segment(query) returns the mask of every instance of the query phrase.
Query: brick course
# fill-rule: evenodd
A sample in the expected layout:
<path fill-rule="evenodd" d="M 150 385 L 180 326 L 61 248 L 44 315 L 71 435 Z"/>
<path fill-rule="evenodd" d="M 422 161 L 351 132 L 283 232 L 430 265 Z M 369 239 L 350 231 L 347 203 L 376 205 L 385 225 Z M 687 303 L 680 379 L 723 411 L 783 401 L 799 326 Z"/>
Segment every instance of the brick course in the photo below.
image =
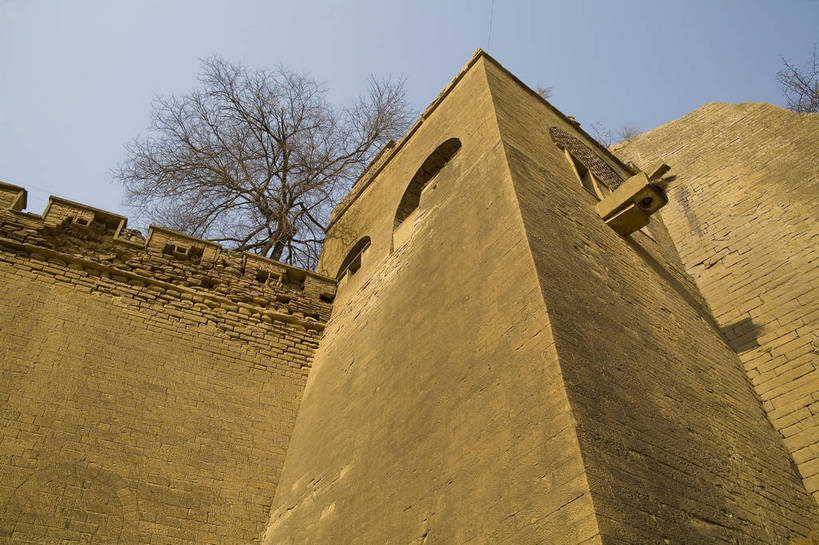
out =
<path fill-rule="evenodd" d="M 614 187 L 635 172 L 480 51 L 434 102 L 406 137 L 394 145 L 336 208 L 319 266 L 327 275 L 337 272 L 360 240 L 370 240 L 357 268 L 341 277 L 333 315 L 316 356 L 263 543 L 267 545 L 409 543 L 628 545 L 785 545 L 819 525 L 817 506 L 805 489 L 782 440 L 768 420 L 736 353 L 725 343 L 701 293 L 686 271 L 660 218 L 628 237 L 621 237 L 602 220 L 570 157 L 578 158 L 593 175 Z M 396 229 L 394 220 L 420 171 L 452 137 L 461 141 L 459 150 L 421 189 L 418 205 Z"/>
<path fill-rule="evenodd" d="M 617 234 L 600 218 L 581 171 L 614 188 L 636 172 L 480 50 L 402 139 L 378 155 L 334 213 L 319 269 L 335 280 L 152 225 L 146 236 L 127 228 L 125 217 L 53 197 L 42 216 L 24 213 L 25 190 L 0 184 L 0 543 L 252 543 L 279 544 L 470 543 L 609 545 L 782 544 L 799 541 L 819 524 L 819 480 L 816 281 L 817 117 L 794 116 L 767 105 L 712 105 L 621 146 L 621 155 L 645 168 L 666 160 L 677 175 L 666 212 L 626 238 Z M 410 186 L 413 205 L 401 224 L 394 222 Z M 454 143 L 445 161 L 437 154 L 443 142 Z"/>

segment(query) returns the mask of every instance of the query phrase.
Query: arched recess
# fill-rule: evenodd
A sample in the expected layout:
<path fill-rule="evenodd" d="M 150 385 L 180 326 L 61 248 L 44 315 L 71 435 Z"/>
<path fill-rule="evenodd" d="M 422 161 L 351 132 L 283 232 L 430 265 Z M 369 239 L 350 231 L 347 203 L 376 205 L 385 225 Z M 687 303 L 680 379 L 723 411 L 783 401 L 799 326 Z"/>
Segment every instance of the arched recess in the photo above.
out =
<path fill-rule="evenodd" d="M 356 242 L 348 252 L 341 264 L 336 275 L 336 280 L 340 280 L 349 270 L 349 274 L 355 274 L 361 266 L 361 260 L 363 254 L 371 244 L 371 240 L 369 236 L 365 236 Z"/>
<path fill-rule="evenodd" d="M 411 180 L 403 195 L 395 215 L 394 229 L 398 227 L 414 210 L 418 208 L 422 191 L 429 181 L 448 163 L 461 147 L 461 141 L 457 138 L 450 138 L 441 144 L 428 156 Z"/>

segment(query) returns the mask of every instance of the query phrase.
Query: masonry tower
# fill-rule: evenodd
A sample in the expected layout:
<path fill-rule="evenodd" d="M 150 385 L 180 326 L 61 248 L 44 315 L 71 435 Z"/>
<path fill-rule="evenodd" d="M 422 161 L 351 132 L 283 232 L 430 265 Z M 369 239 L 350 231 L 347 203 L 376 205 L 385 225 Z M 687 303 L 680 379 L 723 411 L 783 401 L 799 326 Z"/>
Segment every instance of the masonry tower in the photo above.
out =
<path fill-rule="evenodd" d="M 311 369 L 264 539 L 265 545 L 309 544 L 626 544 L 785 543 L 817 526 L 816 504 L 806 491 L 782 441 L 769 422 L 733 350 L 723 340 L 702 296 L 683 268 L 663 223 L 654 216 L 643 229 L 622 237 L 598 212 L 598 201 L 640 174 L 620 161 L 485 54 L 479 51 L 426 111 L 405 138 L 379 156 L 334 213 L 319 272 L 339 279 L 334 309 Z"/>

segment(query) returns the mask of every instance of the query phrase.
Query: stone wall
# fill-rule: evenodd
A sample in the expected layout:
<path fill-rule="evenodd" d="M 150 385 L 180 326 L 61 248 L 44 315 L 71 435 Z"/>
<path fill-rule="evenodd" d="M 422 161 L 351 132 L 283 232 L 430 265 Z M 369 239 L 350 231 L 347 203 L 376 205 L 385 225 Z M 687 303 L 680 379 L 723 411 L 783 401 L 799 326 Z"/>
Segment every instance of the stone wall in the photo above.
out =
<path fill-rule="evenodd" d="M 596 214 L 596 198 L 584 189 L 564 152 L 570 135 L 577 157 L 594 154 L 594 172 L 626 179 L 633 171 L 480 51 L 402 140 L 358 182 L 336 211 L 320 265 L 325 274 L 341 274 L 334 311 L 311 372 L 264 541 L 265 545 L 405 543 L 541 543 L 617 545 L 783 544 L 808 533 L 819 518 L 784 445 L 770 424 L 735 353 L 726 345 L 696 285 L 687 275 L 660 218 L 627 239 L 618 235 Z M 419 206 L 409 213 L 400 206 L 421 171 L 429 182 L 420 190 Z M 451 138 L 458 138 L 462 146 L 438 172 L 426 172 L 427 164 L 440 164 L 438 152 Z"/>
<path fill-rule="evenodd" d="M 723 543 L 783 543 L 807 532 L 819 522 L 816 508 L 801 485 L 785 448 L 766 418 L 736 355 L 723 341 L 697 287 L 684 272 L 662 220 L 655 216 L 645 229 L 623 238 L 602 222 L 595 208 L 597 199 L 584 190 L 550 127 L 557 127 L 577 137 L 625 179 L 634 172 L 564 120 L 501 69 L 488 70 L 500 129 L 555 341 L 555 347 L 573 412 L 602 540 L 604 544 Z"/>
<path fill-rule="evenodd" d="M 554 543 L 573 545 L 781 545 L 819 526 L 817 507 L 793 464 L 794 457 L 810 491 L 817 495 L 816 344 L 817 118 L 786 113 L 767 105 L 709 105 L 685 119 L 628 142 L 619 152 L 645 169 L 663 159 L 677 174 L 665 214 L 628 237 L 620 237 L 600 219 L 584 177 L 613 189 L 635 172 L 480 50 L 402 139 L 379 154 L 334 212 L 318 275 L 152 225 L 146 237 L 127 228 L 125 217 L 53 197 L 42 216 L 25 213 L 25 190 L 0 184 L 0 543 L 255 543 L 263 532 L 265 545 Z"/>
<path fill-rule="evenodd" d="M 662 214 L 686 269 L 699 285 L 728 343 L 737 352 L 774 426 L 781 433 L 799 468 L 807 488 L 819 501 L 819 300 L 819 130 L 819 114 L 796 114 L 765 103 L 731 104 L 710 103 L 684 117 L 617 146 L 617 154 L 646 168 L 662 160 L 670 165 L 675 178 L 669 187 L 670 202 Z"/>
<path fill-rule="evenodd" d="M 424 115 L 407 137 L 396 144 L 371 178 L 362 179 L 337 210 L 319 269 L 334 275 L 358 240 L 369 235 L 371 242 L 362 255 L 360 268 L 341 277 L 333 313 L 310 375 L 264 542 L 269 545 L 296 543 L 324 544 L 593 543 L 598 530 L 569 406 L 504 157 L 482 61 L 478 56 Z M 421 191 L 419 205 L 396 230 L 395 218 L 406 189 L 437 149 L 451 138 L 459 138 L 461 147 Z"/>
<path fill-rule="evenodd" d="M 0 273 L 0 543 L 196 544 L 257 542 L 269 510 L 313 354 L 330 311 L 334 281 L 255 256 L 225 251 L 214 244 L 153 226 L 146 238 L 126 228 L 126 218 L 53 197 L 43 216 L 20 212 L 20 189 L 3 184 L 0 193 Z"/>

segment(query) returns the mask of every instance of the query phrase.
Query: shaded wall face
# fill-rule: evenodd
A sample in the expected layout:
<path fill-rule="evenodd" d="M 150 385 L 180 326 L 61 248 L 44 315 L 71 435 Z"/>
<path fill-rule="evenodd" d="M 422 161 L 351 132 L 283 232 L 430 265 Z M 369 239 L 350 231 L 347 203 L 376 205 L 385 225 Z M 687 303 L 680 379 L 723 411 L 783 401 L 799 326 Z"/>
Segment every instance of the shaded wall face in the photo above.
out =
<path fill-rule="evenodd" d="M 0 543 L 192 543 L 253 543 L 259 540 L 276 485 L 319 331 L 269 317 L 270 300 L 282 295 L 302 311 L 329 314 L 329 306 L 287 289 L 253 286 L 255 278 L 244 284 L 231 267 L 218 266 L 222 281 L 212 290 L 201 285 L 204 280 L 218 281 L 215 269 L 108 243 L 97 247 L 84 229 L 71 235 L 58 227 L 46 228 L 38 218 L 0 210 L 0 539 Z"/>
<path fill-rule="evenodd" d="M 653 218 L 650 228 L 623 239 L 601 221 L 594 208 L 595 199 L 583 190 L 560 149 L 548 138 L 548 126 L 557 126 L 571 133 L 573 129 L 497 69 L 488 69 L 504 145 L 555 341 L 555 348 L 578 430 L 579 442 L 604 543 L 784 543 L 817 525 L 815 508 L 796 475 L 783 444 L 768 422 L 735 354 L 725 345 L 692 281 L 682 272 L 662 224 Z"/>
<path fill-rule="evenodd" d="M 671 165 L 676 178 L 669 192 L 670 202 L 662 214 L 685 266 L 703 292 L 729 345 L 737 352 L 769 416 L 796 461 L 808 491 L 819 500 L 819 356 L 819 268 L 816 261 L 819 232 L 816 210 L 819 203 L 819 116 L 812 114 L 799 115 L 767 104 L 714 104 L 709 104 L 683 118 L 626 142 L 617 153 L 642 165 L 662 160 Z"/>
<path fill-rule="evenodd" d="M 392 162 L 342 219 L 348 228 L 372 236 L 372 253 L 355 275 L 361 280 L 341 286 L 306 389 L 264 543 L 361 544 L 384 543 L 596 543 L 597 528 L 544 309 L 508 175 L 482 66 L 479 62 L 426 120 Z M 404 241 L 389 252 L 394 214 L 405 188 L 430 151 L 451 135 L 462 139 L 462 150 L 440 173 L 435 191 L 422 195 L 419 219 Z M 330 252 L 321 259 L 326 265 L 337 258 Z"/>

